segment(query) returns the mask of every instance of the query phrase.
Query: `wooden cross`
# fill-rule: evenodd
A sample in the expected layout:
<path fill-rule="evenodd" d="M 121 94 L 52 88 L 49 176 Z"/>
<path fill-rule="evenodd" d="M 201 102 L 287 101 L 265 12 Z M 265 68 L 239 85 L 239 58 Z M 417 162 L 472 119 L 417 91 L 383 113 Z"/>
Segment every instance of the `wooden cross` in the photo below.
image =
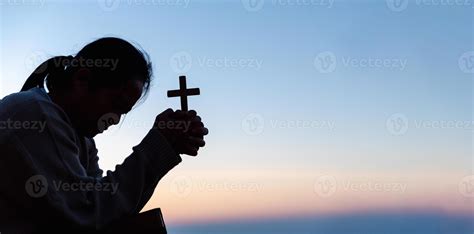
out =
<path fill-rule="evenodd" d="M 169 90 L 167 94 L 168 97 L 177 97 L 179 96 L 181 100 L 181 110 L 184 111 L 188 111 L 188 105 L 187 96 L 200 95 L 200 90 L 199 88 L 195 88 L 187 89 L 186 80 L 186 76 L 179 76 L 180 88 L 179 90 Z"/>

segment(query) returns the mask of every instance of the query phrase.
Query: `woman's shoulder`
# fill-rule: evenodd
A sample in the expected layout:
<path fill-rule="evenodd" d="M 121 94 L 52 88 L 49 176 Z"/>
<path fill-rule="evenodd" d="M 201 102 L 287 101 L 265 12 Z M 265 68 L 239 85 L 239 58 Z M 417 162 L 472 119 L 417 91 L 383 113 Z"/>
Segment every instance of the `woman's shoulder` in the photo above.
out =
<path fill-rule="evenodd" d="M 57 134 L 61 134 L 64 138 L 69 138 L 73 139 L 75 137 L 75 133 L 69 120 L 65 112 L 49 98 L 49 96 L 44 89 L 38 88 L 33 88 L 29 90 L 9 95 L 0 100 L 0 130 L 1 128 L 0 135 L 8 135 L 12 133 L 19 135 L 32 135 L 32 130 L 38 130 L 31 127 L 34 126 L 41 127 L 40 131 L 34 131 L 38 134 L 43 134 L 45 129 L 46 128 L 56 132 Z"/>
<path fill-rule="evenodd" d="M 26 91 L 14 93 L 7 96 L 0 100 L 0 120 L 2 119 L 20 115 L 25 116 L 34 117 L 45 114 L 50 115 L 62 115 L 64 114 L 61 108 L 52 102 L 45 90 L 41 88 L 33 88 Z"/>
<path fill-rule="evenodd" d="M 2 101 L 7 100 L 11 101 L 14 100 L 22 100 L 39 99 L 46 98 L 44 97 L 48 94 L 46 92 L 43 88 L 37 87 L 33 88 L 32 88 L 26 91 L 23 91 L 10 94 L 1 99 Z"/>

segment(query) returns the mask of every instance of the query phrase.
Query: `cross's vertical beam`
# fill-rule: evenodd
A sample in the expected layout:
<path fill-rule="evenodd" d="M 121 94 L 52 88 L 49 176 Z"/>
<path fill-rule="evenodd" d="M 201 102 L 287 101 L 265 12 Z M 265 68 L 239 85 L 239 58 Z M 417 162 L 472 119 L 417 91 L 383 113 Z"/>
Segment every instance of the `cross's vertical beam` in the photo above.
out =
<path fill-rule="evenodd" d="M 188 102 L 186 93 L 185 93 L 187 89 L 186 78 L 186 76 L 179 76 L 180 90 L 184 92 L 180 97 L 181 103 L 181 110 L 184 111 L 188 111 Z"/>

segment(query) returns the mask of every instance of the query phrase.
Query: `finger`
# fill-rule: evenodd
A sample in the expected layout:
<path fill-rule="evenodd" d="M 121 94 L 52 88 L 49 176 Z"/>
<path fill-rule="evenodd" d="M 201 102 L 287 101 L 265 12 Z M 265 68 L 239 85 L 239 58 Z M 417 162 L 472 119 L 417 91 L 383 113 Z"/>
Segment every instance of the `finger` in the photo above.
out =
<path fill-rule="evenodd" d="M 197 112 L 195 110 L 191 110 L 187 112 L 189 113 L 188 114 L 191 118 L 197 116 Z"/>
<path fill-rule="evenodd" d="M 169 114 L 174 112 L 172 108 L 170 108 L 166 109 L 166 110 L 161 113 L 163 114 Z"/>
<path fill-rule="evenodd" d="M 193 146 L 188 145 L 184 147 L 183 152 L 185 154 L 192 156 L 197 156 L 198 152 L 198 148 Z"/>
<path fill-rule="evenodd" d="M 207 128 L 203 127 L 198 127 L 200 128 L 193 128 L 191 131 L 191 135 L 196 136 L 203 136 L 208 135 L 209 131 Z"/>
<path fill-rule="evenodd" d="M 205 146 L 205 142 L 202 138 L 190 136 L 188 139 L 188 144 L 194 146 L 199 147 L 203 147 Z"/>
<path fill-rule="evenodd" d="M 187 113 L 181 110 L 176 110 L 172 115 L 172 117 L 180 119 L 186 118 L 187 117 Z"/>
<path fill-rule="evenodd" d="M 207 135 L 208 135 L 209 131 L 207 128 L 199 126 L 200 127 L 197 127 L 191 128 L 190 133 L 190 135 L 197 136 L 202 136 L 200 137 Z"/>
<path fill-rule="evenodd" d="M 191 130 L 194 129 L 204 128 L 204 124 L 201 122 L 191 122 L 190 124 L 190 128 Z"/>
<path fill-rule="evenodd" d="M 193 122 L 202 122 L 202 121 L 201 117 L 196 115 L 197 116 L 192 117 L 191 120 Z"/>
<path fill-rule="evenodd" d="M 200 116 L 198 116 L 194 117 L 194 118 L 190 120 L 191 127 L 204 127 L 204 123 L 203 125 L 202 120 Z"/>

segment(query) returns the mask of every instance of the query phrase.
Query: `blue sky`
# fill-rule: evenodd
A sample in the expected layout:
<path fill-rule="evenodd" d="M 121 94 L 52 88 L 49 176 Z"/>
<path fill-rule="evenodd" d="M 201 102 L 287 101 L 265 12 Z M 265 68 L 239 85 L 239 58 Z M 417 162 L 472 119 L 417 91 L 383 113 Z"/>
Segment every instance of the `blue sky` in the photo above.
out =
<path fill-rule="evenodd" d="M 117 36 L 138 43 L 151 57 L 156 72 L 153 87 L 146 100 L 127 116 L 122 125 L 97 138 L 102 164 L 106 169 L 111 169 L 124 158 L 146 133 L 156 114 L 169 107 L 179 108 L 179 99 L 166 99 L 166 90 L 178 88 L 178 75 L 187 74 L 189 87 L 201 87 L 201 97 L 190 97 L 189 105 L 200 113 L 210 130 L 206 146 L 198 158 L 186 158 L 173 175 L 190 175 L 215 171 L 236 170 L 244 174 L 254 171 L 314 172 L 313 179 L 321 172 L 356 174 L 360 173 L 401 175 L 414 174 L 449 174 L 458 179 L 473 173 L 472 146 L 472 88 L 473 74 L 467 65 L 473 55 L 473 6 L 447 5 L 429 5 L 430 1 L 410 1 L 406 8 L 390 8 L 391 1 L 336 1 L 329 7 L 320 1 L 265 1 L 255 8 L 246 8 L 246 1 L 192 1 L 184 7 L 179 0 L 166 4 L 162 1 L 116 1 L 112 7 L 104 7 L 103 1 L 49 1 L 43 2 L 31 0 L 18 5 L 4 0 L 1 9 L 1 68 L 0 90 L 2 96 L 19 90 L 26 78 L 39 63 L 48 56 L 73 54 L 90 41 L 105 36 Z M 321 70 L 321 59 L 327 59 L 327 54 L 337 66 L 328 70 Z M 429 127 L 433 124 L 462 123 L 462 127 Z M 401 120 L 402 131 L 391 124 Z M 304 6 L 297 3 L 313 3 Z"/>

